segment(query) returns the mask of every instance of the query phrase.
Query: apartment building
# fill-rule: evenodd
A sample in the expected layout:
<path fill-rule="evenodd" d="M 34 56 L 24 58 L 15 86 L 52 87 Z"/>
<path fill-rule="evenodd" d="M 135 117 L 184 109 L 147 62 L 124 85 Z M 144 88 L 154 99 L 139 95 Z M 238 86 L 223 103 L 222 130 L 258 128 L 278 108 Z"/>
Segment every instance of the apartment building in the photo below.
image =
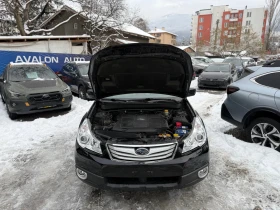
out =
<path fill-rule="evenodd" d="M 212 6 L 208 9 L 204 9 L 196 12 L 196 14 L 192 16 L 192 27 L 191 40 L 192 46 L 196 46 L 200 45 L 207 46 L 214 43 L 222 45 L 225 40 L 230 40 L 230 38 L 234 38 L 234 40 L 240 40 L 241 32 L 245 32 L 248 33 L 252 31 L 258 35 L 264 43 L 267 18 L 267 10 L 264 8 L 256 8 L 248 9 L 246 6 L 243 10 L 231 9 L 228 5 L 216 6 Z"/>
<path fill-rule="evenodd" d="M 177 35 L 170 32 L 166 31 L 164 27 L 161 29 L 155 28 L 155 29 L 148 32 L 148 33 L 156 38 L 157 39 L 150 39 L 150 43 L 167 44 L 172 45 L 176 45 L 176 41 Z"/>

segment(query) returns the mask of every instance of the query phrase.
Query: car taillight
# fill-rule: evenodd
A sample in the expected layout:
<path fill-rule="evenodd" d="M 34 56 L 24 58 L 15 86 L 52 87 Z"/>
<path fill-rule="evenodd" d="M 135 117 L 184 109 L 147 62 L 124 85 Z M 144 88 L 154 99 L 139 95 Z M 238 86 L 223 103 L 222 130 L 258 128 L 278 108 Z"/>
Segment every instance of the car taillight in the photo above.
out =
<path fill-rule="evenodd" d="M 227 89 L 227 93 L 228 95 L 236 92 L 240 90 L 238 87 L 228 86 Z"/>

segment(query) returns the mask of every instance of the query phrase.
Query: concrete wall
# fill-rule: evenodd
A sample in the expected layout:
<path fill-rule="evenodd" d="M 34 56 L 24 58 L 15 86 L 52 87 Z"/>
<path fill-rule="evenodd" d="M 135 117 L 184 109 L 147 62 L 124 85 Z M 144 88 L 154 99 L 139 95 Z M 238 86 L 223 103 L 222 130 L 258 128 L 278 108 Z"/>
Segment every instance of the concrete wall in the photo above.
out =
<path fill-rule="evenodd" d="M 266 19 L 265 14 L 266 12 L 265 8 L 255 8 L 251 9 L 246 9 L 244 10 L 242 26 L 245 27 L 246 27 L 246 22 L 249 21 L 250 21 L 250 26 L 247 26 L 248 29 L 249 27 L 252 31 L 257 32 L 261 39 L 261 37 L 263 34 L 263 27 L 265 27 L 266 23 L 266 21 L 263 21 Z M 250 12 L 251 12 L 251 17 L 247 17 L 247 13 Z"/>
<path fill-rule="evenodd" d="M 56 53 L 77 54 L 79 54 L 86 53 L 87 47 L 82 43 L 77 46 L 73 46 L 73 42 L 69 40 L 48 40 L 50 41 L 46 41 L 18 42 L 1 42 L 0 45 L 0 50 L 9 51 L 14 51 L 35 52 L 39 52 Z"/>

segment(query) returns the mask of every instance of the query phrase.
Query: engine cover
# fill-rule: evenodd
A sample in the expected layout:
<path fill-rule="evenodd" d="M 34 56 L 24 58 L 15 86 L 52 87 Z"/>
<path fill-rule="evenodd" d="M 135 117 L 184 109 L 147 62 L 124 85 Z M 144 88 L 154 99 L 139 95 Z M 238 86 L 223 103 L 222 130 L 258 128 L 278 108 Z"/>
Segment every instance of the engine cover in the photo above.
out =
<path fill-rule="evenodd" d="M 162 115 L 158 114 L 143 114 L 137 115 L 138 114 L 133 115 L 131 114 L 124 114 L 119 116 L 116 124 L 114 125 L 113 130 L 117 131 L 130 132 L 144 133 L 157 134 L 167 130 L 168 128 L 168 124 L 167 122 Z"/>

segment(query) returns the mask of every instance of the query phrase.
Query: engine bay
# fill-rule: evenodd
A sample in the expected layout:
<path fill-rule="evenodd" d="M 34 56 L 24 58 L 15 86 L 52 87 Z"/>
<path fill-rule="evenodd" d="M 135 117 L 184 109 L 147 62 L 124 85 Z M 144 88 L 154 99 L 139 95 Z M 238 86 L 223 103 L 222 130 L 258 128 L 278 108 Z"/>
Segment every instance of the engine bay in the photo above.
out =
<path fill-rule="evenodd" d="M 148 142 L 154 140 L 156 141 L 161 140 L 168 140 L 179 139 L 188 136 L 192 128 L 191 119 L 184 110 L 177 109 L 175 110 L 162 109 L 144 110 L 133 110 L 112 110 L 108 111 L 98 110 L 93 119 L 92 127 L 94 134 L 106 140 L 134 140 Z"/>

